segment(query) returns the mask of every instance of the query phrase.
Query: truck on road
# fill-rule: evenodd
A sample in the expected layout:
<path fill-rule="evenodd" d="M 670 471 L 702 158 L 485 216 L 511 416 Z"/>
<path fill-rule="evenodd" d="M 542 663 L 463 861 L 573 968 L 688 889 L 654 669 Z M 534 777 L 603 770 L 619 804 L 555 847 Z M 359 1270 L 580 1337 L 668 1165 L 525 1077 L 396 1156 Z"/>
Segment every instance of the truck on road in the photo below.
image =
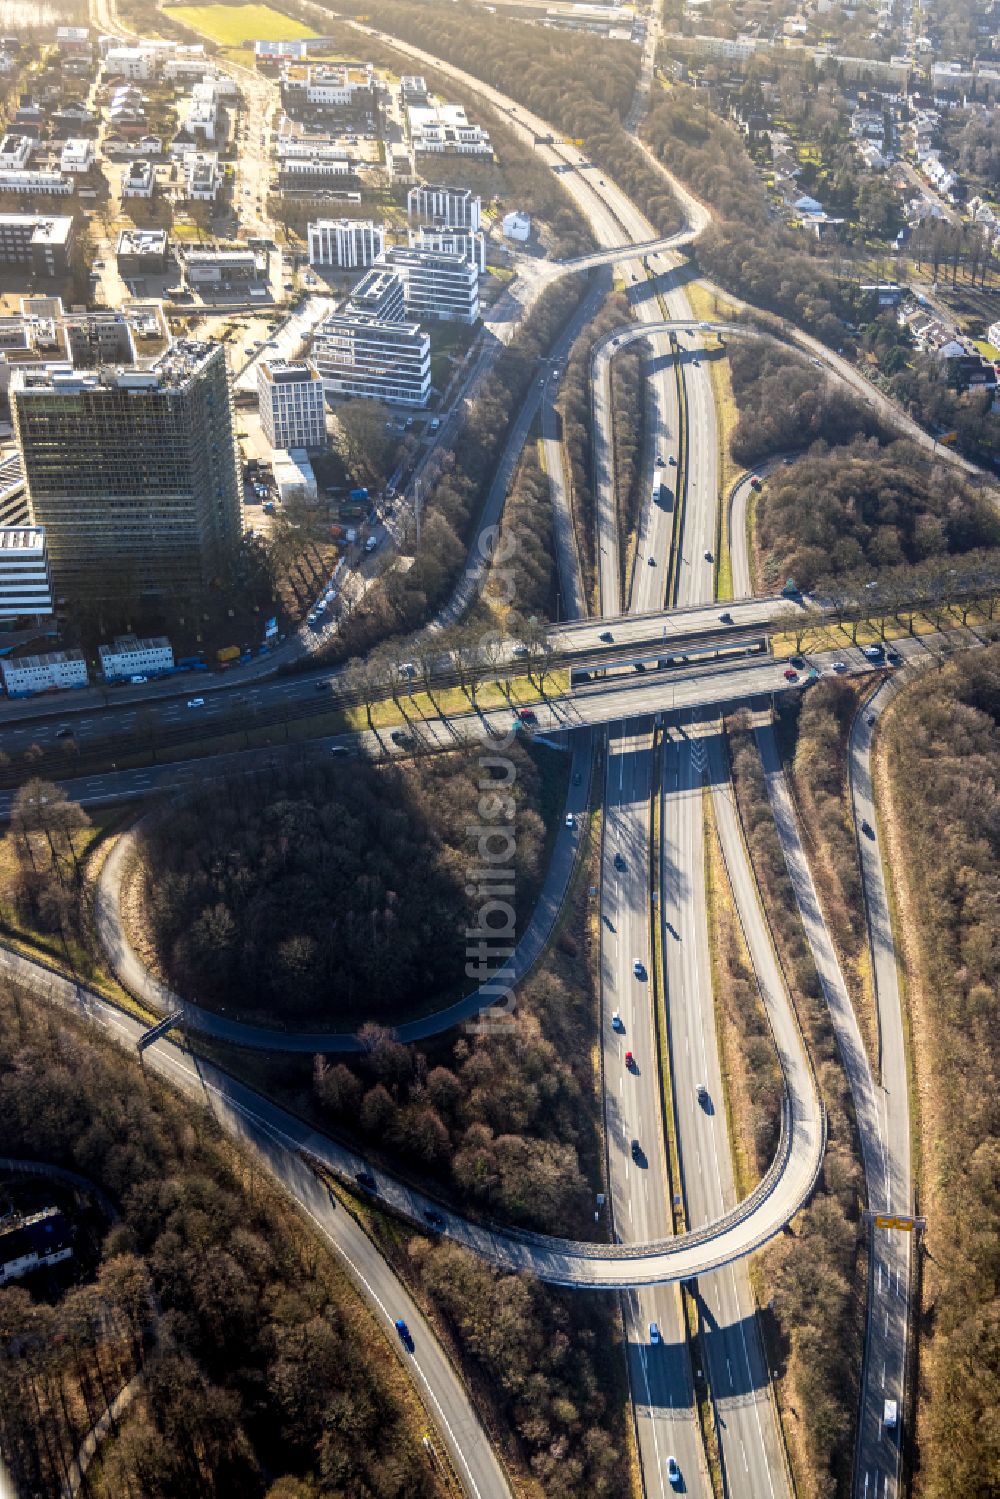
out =
<path fill-rule="evenodd" d="M 894 1399 L 885 1399 L 884 1403 L 883 1420 L 883 1425 L 888 1430 L 895 1430 L 898 1420 L 897 1403 Z"/>

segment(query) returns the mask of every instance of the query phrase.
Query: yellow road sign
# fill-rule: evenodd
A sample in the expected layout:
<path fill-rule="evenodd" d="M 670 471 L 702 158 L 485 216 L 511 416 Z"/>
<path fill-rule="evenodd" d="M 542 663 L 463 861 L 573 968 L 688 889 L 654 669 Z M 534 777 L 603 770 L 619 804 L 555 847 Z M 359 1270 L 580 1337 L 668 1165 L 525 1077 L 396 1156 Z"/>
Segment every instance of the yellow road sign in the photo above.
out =
<path fill-rule="evenodd" d="M 914 1228 L 918 1226 L 920 1220 L 909 1217 L 904 1217 L 885 1215 L 874 1215 L 873 1221 L 876 1228 L 912 1232 Z"/>

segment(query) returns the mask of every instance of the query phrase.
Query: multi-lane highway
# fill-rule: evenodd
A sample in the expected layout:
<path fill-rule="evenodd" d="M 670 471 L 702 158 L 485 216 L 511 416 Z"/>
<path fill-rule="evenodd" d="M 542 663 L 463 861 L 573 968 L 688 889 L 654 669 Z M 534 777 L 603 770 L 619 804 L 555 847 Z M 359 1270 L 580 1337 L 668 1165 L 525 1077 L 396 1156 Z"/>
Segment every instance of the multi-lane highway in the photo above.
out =
<path fill-rule="evenodd" d="M 780 666 L 751 659 L 733 664 L 591 683 L 546 702 L 536 713 L 540 730 L 621 722 L 608 741 L 602 898 L 603 1057 L 607 1092 L 610 1186 L 618 1249 L 564 1245 L 453 1222 L 455 1237 L 502 1263 L 572 1284 L 642 1287 L 700 1274 L 698 1308 L 728 1492 L 757 1496 L 788 1491 L 748 1282 L 739 1260 L 807 1196 L 822 1152 L 822 1122 L 805 1054 L 777 971 L 735 823 L 719 742 L 680 727 L 677 715 L 789 687 Z M 663 243 L 631 202 L 568 147 L 539 147 L 556 164 L 606 247 L 598 259 L 622 266 L 640 324 L 595 354 L 596 482 L 602 605 L 618 616 L 624 586 L 632 609 L 647 616 L 667 603 L 706 604 L 712 598 L 718 497 L 714 405 L 700 334 L 665 266 L 652 296 L 636 243 L 644 239 L 647 261 L 694 231 Z M 727 868 L 789 1085 L 785 1151 L 765 1192 L 737 1211 L 723 1110 L 705 927 L 702 780 L 709 766 Z M 630 1364 L 647 1493 L 667 1493 L 666 1455 L 678 1455 L 688 1492 L 708 1490 L 694 1410 L 683 1319 L 675 1292 L 633 1290 L 627 1308 Z M 827 991 L 855 1097 L 872 1204 L 898 1209 L 909 1200 L 909 1162 L 885 1143 L 905 1135 L 905 1074 L 901 1052 L 883 1056 L 883 1094 L 889 1071 L 904 1100 L 890 1118 L 892 1090 L 878 1100 L 842 982 L 826 948 L 814 892 L 766 740 L 766 767 L 790 867 Z M 614 349 L 635 336 L 652 340 L 646 494 L 633 547 L 623 552 L 614 508 L 607 376 Z M 660 907 L 674 1104 L 685 1209 L 689 1223 L 706 1227 L 673 1243 L 650 977 L 655 972 L 650 937 L 650 806 L 655 762 L 649 722 L 657 713 L 668 730 L 660 769 Z M 864 1433 L 882 1407 L 876 1388 L 903 1391 L 899 1347 L 905 1348 L 907 1262 L 888 1250 L 875 1260 L 879 1296 L 886 1280 L 885 1331 L 878 1348 L 869 1336 L 863 1428 L 863 1491 L 883 1499 L 897 1480 L 898 1441 L 883 1450 L 885 1432 Z M 871 851 L 863 844 L 869 920 L 884 949 L 880 1017 L 898 1020 L 894 959 Z M 85 782 L 83 800 L 150 789 L 160 772 L 132 772 Z M 210 1088 L 246 1129 L 263 1102 L 217 1079 Z M 535 411 L 516 427 L 492 501 L 499 516 L 508 477 Z M 864 735 L 852 742 L 857 813 L 866 827 Z M 301 1126 L 271 1112 L 264 1135 L 302 1145 Z M 387 1180 L 385 1196 L 416 1218 L 422 1210 L 420 1195 Z M 463 1478 L 474 1492 L 504 1492 L 491 1453 L 479 1488 L 467 1463 Z M 528 134 L 546 125 L 477 83 Z M 316 1136 L 308 1147 L 342 1171 L 356 1163 Z M 565 564 L 570 550 L 566 501 L 552 484 Z M 675 481 L 671 506 L 651 501 L 660 472 Z M 678 331 L 689 332 L 676 376 L 668 339 Z M 418 732 L 434 744 L 457 725 L 422 724 Z M 507 713 L 485 716 L 487 734 L 510 727 Z M 437 68 L 468 78 L 417 48 L 400 47 Z M 846 670 L 868 667 L 856 652 L 841 652 Z M 470 714 L 457 731 L 475 738 L 480 720 Z M 472 597 L 482 570 L 469 579 L 458 609 Z M 261 691 L 301 692 L 303 684 L 280 683 Z M 583 606 L 577 566 L 572 591 L 575 609 Z M 61 1003 L 95 1002 L 79 993 L 58 995 Z M 179 717 L 180 703 L 165 702 L 156 711 Z M 749 581 L 734 544 L 734 573 Z M 459 1391 L 455 1421 L 468 1417 Z M 816 666 L 837 669 L 831 652 Z M 880 1385 L 873 1350 L 883 1353 Z M 563 840 L 571 868 L 574 840 Z M 880 1161 L 884 1186 L 872 1186 Z"/>

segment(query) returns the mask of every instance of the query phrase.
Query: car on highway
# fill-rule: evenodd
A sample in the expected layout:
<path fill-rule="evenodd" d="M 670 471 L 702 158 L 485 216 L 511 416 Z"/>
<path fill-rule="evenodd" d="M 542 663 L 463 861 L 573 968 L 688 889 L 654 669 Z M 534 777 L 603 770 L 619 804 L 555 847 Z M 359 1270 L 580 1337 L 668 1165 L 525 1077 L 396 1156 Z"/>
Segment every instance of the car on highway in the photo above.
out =
<path fill-rule="evenodd" d="M 651 1345 L 656 1345 L 660 1343 L 661 1339 L 660 1332 L 656 1321 L 649 1323 L 649 1340 Z"/>
<path fill-rule="evenodd" d="M 188 709 L 193 709 L 205 706 L 205 699 L 202 697 L 197 697 L 188 700 L 186 705 Z"/>
<path fill-rule="evenodd" d="M 646 975 L 646 970 L 643 962 L 639 960 L 634 960 L 633 969 L 634 976 L 638 979 L 645 979 Z"/>
<path fill-rule="evenodd" d="M 648 559 L 648 565 L 652 566 L 656 566 L 656 560 L 654 556 L 650 555 Z"/>
<path fill-rule="evenodd" d="M 433 1228 L 439 1231 L 443 1230 L 446 1225 L 446 1221 L 443 1215 L 438 1211 L 434 1209 L 424 1209 L 423 1214 L 424 1220 Z"/>
<path fill-rule="evenodd" d="M 667 1478 L 672 1487 L 676 1487 L 680 1484 L 681 1478 L 681 1474 L 679 1466 L 675 1457 L 671 1455 L 667 1459 Z"/>
<path fill-rule="evenodd" d="M 668 458 L 668 464 L 671 466 L 676 466 L 677 462 L 676 458 L 672 453 Z"/>
<path fill-rule="evenodd" d="M 643 1158 L 643 1152 L 638 1138 L 632 1138 L 630 1146 L 630 1150 L 633 1160 L 640 1162 Z"/>
<path fill-rule="evenodd" d="M 870 712 L 866 714 L 865 721 L 869 727 L 874 726 L 876 722 L 876 716 L 874 712 Z"/>
<path fill-rule="evenodd" d="M 401 1342 L 408 1352 L 413 1353 L 415 1347 L 412 1335 L 404 1319 L 399 1318 L 395 1320 L 395 1327 L 398 1335 Z"/>
<path fill-rule="evenodd" d="M 604 643 L 613 643 L 613 634 L 609 629 L 600 633 L 599 640 Z"/>
<path fill-rule="evenodd" d="M 582 779 L 581 773 L 578 771 L 573 774 L 572 781 L 572 786 L 580 786 Z"/>
<path fill-rule="evenodd" d="M 625 1028 L 620 1013 L 617 1009 L 613 1011 L 611 1019 L 612 1028 L 615 1032 L 624 1033 Z"/>
<path fill-rule="evenodd" d="M 875 840 L 875 833 L 873 828 L 866 818 L 861 821 L 861 830 L 864 836 L 871 840 Z"/>
<path fill-rule="evenodd" d="M 884 655 L 884 648 L 880 645 L 870 645 L 863 648 L 862 653 L 867 660 L 874 661 L 878 661 L 882 659 Z"/>
<path fill-rule="evenodd" d="M 69 726 L 61 726 L 56 730 L 55 737 L 63 738 L 72 736 L 74 732 L 73 728 Z"/>
<path fill-rule="evenodd" d="M 521 642 L 513 647 L 512 654 L 514 658 L 523 658 L 529 655 L 529 647 Z"/>
<path fill-rule="evenodd" d="M 575 818 L 573 813 L 567 813 L 565 819 L 565 826 L 570 829 L 575 828 Z"/>
<path fill-rule="evenodd" d="M 628 1071 L 632 1072 L 636 1070 L 636 1065 L 633 1053 L 630 1049 L 625 1054 L 625 1066 Z"/>
<path fill-rule="evenodd" d="M 529 708 L 522 708 L 517 710 L 517 717 L 520 722 L 527 724 L 537 724 L 537 716 L 533 710 Z"/>
<path fill-rule="evenodd" d="M 842 673 L 847 671 L 847 664 L 841 660 L 837 660 L 832 665 L 831 670 L 836 673 Z"/>
<path fill-rule="evenodd" d="M 798 673 L 794 668 L 789 667 L 784 670 L 783 675 L 786 680 L 793 682 L 798 680 Z"/>
<path fill-rule="evenodd" d="M 714 561 L 714 557 L 711 550 L 706 550 L 704 553 L 704 559 L 710 563 Z"/>
<path fill-rule="evenodd" d="M 626 865 L 623 855 L 620 852 L 616 852 L 614 856 L 614 866 L 616 870 L 624 872 Z"/>
<path fill-rule="evenodd" d="M 655 461 L 655 466 L 660 467 L 664 466 L 664 460 L 662 456 L 658 454 Z"/>
<path fill-rule="evenodd" d="M 704 1083 L 698 1083 L 696 1091 L 696 1095 L 699 1102 L 704 1106 L 710 1102 L 710 1096 L 707 1087 Z"/>
<path fill-rule="evenodd" d="M 896 666 L 902 664 L 903 658 L 899 652 L 891 648 L 887 653 L 887 660 L 890 665 Z"/>
<path fill-rule="evenodd" d="M 367 1171 L 355 1172 L 355 1181 L 365 1190 L 373 1193 L 377 1191 L 377 1186 L 376 1181 L 372 1173 Z"/>

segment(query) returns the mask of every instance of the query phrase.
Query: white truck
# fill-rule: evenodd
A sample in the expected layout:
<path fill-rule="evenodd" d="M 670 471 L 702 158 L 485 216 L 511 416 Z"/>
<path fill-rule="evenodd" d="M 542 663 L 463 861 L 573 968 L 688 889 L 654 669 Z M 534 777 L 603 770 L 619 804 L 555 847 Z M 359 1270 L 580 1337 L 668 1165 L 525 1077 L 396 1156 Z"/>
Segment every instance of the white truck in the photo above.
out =
<path fill-rule="evenodd" d="M 897 1411 L 897 1402 L 892 1399 L 885 1399 L 884 1403 L 883 1422 L 884 1427 L 888 1430 L 894 1430 L 897 1425 L 898 1416 Z"/>

